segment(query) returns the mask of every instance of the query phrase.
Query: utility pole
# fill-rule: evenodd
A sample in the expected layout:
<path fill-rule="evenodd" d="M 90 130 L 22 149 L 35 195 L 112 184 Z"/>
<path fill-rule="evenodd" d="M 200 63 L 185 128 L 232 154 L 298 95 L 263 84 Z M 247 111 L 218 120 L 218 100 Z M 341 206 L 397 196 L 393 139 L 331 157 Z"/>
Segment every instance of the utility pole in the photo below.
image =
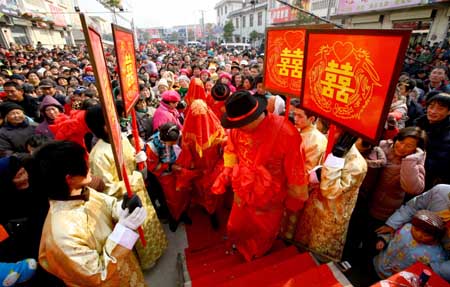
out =
<path fill-rule="evenodd" d="M 204 15 L 205 10 L 199 10 L 201 13 L 201 28 L 203 37 L 205 37 L 206 32 L 205 30 Z"/>
<path fill-rule="evenodd" d="M 335 5 L 334 0 L 328 0 L 327 14 L 326 19 L 329 20 L 330 20 L 331 9 L 331 5 L 333 1 L 333 5 L 334 3 Z"/>

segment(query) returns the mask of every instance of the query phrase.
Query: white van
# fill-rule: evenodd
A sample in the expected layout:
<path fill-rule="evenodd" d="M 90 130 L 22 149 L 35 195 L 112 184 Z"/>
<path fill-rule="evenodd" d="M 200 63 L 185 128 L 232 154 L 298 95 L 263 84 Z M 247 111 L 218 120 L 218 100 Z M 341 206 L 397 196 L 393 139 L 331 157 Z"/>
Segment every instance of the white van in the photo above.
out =
<path fill-rule="evenodd" d="M 197 41 L 189 41 L 185 44 L 189 47 L 202 47 L 204 46 L 201 42 Z"/>
<path fill-rule="evenodd" d="M 251 48 L 251 45 L 246 43 L 224 43 L 219 46 L 226 48 L 228 50 L 236 50 L 240 51 L 247 50 Z"/>

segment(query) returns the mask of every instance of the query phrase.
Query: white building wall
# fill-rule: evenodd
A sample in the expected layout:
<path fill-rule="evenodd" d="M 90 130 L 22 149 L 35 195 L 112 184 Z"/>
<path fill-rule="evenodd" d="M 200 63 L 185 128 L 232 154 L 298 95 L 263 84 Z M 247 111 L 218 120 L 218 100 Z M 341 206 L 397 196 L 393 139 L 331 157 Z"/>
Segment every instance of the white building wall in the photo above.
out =
<path fill-rule="evenodd" d="M 241 1 L 237 0 L 223 0 L 218 3 L 217 3 L 215 7 L 217 20 L 217 24 L 221 27 L 223 27 L 226 23 L 228 21 L 228 17 L 230 13 L 240 9 L 242 8 L 243 4 L 242 0 Z"/>

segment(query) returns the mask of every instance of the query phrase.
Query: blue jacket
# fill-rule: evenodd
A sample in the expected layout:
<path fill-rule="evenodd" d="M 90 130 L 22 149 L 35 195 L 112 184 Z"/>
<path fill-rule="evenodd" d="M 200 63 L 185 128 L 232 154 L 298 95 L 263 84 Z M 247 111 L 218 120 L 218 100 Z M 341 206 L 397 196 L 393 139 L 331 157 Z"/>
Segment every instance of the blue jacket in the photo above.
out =
<path fill-rule="evenodd" d="M 443 211 L 448 211 L 450 207 L 450 185 L 440 184 L 425 192 L 413 198 L 400 208 L 386 221 L 386 225 L 396 229 L 400 228 L 404 224 L 411 221 L 416 212 L 423 209 L 439 213 Z M 439 263 L 432 263 L 431 266 L 434 272 L 435 272 L 448 281 L 450 281 L 450 260 Z M 450 250 L 450 240 L 448 232 L 441 241 L 445 249 L 448 251 Z"/>

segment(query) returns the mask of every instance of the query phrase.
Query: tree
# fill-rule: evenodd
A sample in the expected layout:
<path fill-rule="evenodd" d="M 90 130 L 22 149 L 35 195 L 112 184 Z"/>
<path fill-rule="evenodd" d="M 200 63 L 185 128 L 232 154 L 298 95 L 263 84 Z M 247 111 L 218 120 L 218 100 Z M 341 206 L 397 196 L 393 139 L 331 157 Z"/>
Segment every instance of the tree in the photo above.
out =
<path fill-rule="evenodd" d="M 147 43 L 151 38 L 149 31 L 144 30 L 143 35 L 144 36 L 142 36 L 145 42 Z"/>
<path fill-rule="evenodd" d="M 249 35 L 250 39 L 251 42 L 252 40 L 252 42 L 257 40 L 259 37 L 259 33 L 257 31 L 253 30 Z"/>
<path fill-rule="evenodd" d="M 224 29 L 224 33 L 223 36 L 226 42 L 231 42 L 232 40 L 234 29 L 233 23 L 230 19 L 224 26 L 223 31 Z"/>
<path fill-rule="evenodd" d="M 178 38 L 179 36 L 177 31 L 176 31 L 172 32 L 172 33 L 170 37 L 170 41 L 178 41 Z"/>
<path fill-rule="evenodd" d="M 295 10 L 297 14 L 297 20 L 299 24 L 305 24 L 314 22 L 315 18 L 311 16 L 300 11 Z M 300 8 L 304 9 L 303 1 L 299 0 L 297 0 L 294 5 Z"/>

